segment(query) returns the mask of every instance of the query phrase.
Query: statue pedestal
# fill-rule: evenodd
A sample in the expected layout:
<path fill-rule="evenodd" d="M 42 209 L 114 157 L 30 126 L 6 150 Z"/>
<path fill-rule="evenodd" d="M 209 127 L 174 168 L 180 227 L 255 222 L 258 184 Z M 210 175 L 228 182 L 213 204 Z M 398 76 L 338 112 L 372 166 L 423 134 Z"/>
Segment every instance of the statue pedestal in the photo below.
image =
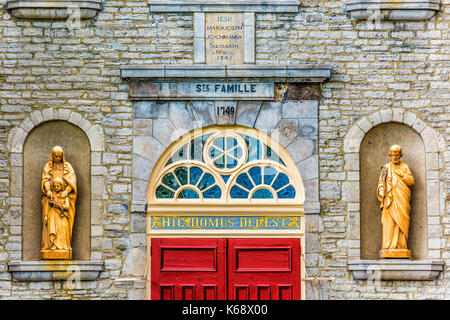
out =
<path fill-rule="evenodd" d="M 40 258 L 44 260 L 51 260 L 49 259 L 56 260 L 71 260 L 72 258 L 72 253 L 71 251 L 61 250 L 41 250 L 40 253 Z"/>
<path fill-rule="evenodd" d="M 410 259 L 411 257 L 411 251 L 407 249 L 383 249 L 379 251 L 379 257 L 382 258 L 405 258 Z"/>

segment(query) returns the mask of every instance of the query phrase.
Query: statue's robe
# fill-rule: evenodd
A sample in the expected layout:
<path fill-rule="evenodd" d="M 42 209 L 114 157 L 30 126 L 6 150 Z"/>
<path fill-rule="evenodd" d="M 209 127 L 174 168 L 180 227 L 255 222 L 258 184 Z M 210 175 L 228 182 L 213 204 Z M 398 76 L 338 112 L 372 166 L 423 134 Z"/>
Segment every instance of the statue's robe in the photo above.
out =
<path fill-rule="evenodd" d="M 394 164 L 390 162 L 383 167 L 380 176 L 377 191 L 377 196 L 380 201 L 381 213 L 381 221 L 383 226 L 382 239 L 382 249 L 407 249 L 407 243 L 410 220 L 410 204 L 411 192 L 409 187 L 414 186 L 414 179 L 409 167 L 404 163 Z M 396 170 L 402 170 L 405 174 L 402 178 L 396 173 Z M 379 196 L 379 190 L 383 187 L 385 191 L 384 197 Z"/>
<path fill-rule="evenodd" d="M 75 204 L 77 196 L 77 184 L 75 172 L 70 164 L 63 159 L 63 170 L 52 170 L 51 161 L 46 163 L 43 170 L 41 188 L 44 194 L 42 200 L 42 207 L 43 211 L 42 216 L 43 227 L 42 234 L 42 250 L 50 250 L 52 247 L 57 246 L 59 250 L 72 250 L 71 245 L 72 234 L 75 212 Z M 62 178 L 64 182 L 64 186 L 63 190 L 70 189 L 68 196 L 68 203 L 67 210 L 63 211 L 66 217 L 62 218 L 55 217 L 56 212 L 56 208 L 51 206 L 51 201 L 46 195 L 52 180 L 57 177 Z M 57 243 L 54 243 L 55 237 L 50 235 L 54 232 L 60 232 L 61 234 L 56 236 Z M 48 219 L 52 216 L 53 221 L 48 221 L 46 225 L 44 222 L 44 218 L 46 215 Z M 61 245 L 60 241 L 68 242 Z M 61 246 L 65 247 L 63 249 L 59 248 Z"/>

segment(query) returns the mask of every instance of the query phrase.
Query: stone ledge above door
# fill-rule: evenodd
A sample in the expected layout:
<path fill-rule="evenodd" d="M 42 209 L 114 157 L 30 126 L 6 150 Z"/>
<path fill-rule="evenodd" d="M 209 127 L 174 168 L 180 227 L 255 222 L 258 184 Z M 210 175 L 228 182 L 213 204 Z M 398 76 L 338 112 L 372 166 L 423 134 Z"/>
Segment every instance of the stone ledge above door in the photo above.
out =
<path fill-rule="evenodd" d="M 230 0 L 226 1 L 210 0 L 174 0 L 169 2 L 166 0 L 149 0 L 150 10 L 152 12 L 255 12 L 266 13 L 289 12 L 298 12 L 300 3 L 300 1 L 296 0 Z"/>

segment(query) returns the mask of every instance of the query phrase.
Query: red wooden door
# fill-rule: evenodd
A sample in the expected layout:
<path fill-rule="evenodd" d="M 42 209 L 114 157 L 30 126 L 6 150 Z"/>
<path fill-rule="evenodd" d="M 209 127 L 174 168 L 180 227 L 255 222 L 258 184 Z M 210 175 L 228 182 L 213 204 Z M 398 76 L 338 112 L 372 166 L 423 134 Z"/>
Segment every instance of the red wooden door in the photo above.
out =
<path fill-rule="evenodd" d="M 231 300 L 299 300 L 301 296 L 300 287 L 300 239 L 228 239 L 228 262 L 229 266 L 228 275 L 228 298 Z"/>
<path fill-rule="evenodd" d="M 274 300 L 300 300 L 300 239 L 179 239 L 153 238 L 151 243 L 152 255 L 151 278 L 151 299 L 158 300 Z"/>
<path fill-rule="evenodd" d="M 224 249 L 225 239 L 167 239 L 163 238 L 159 239 L 152 239 L 151 292 L 151 300 L 222 300 L 226 299 L 226 286 L 224 274 L 226 273 L 226 257 Z"/>

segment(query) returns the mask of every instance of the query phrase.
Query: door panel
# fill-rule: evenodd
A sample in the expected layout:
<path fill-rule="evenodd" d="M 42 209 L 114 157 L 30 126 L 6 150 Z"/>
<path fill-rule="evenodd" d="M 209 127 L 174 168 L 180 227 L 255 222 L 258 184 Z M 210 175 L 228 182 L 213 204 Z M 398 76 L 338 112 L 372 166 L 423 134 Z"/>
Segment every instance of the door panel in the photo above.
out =
<path fill-rule="evenodd" d="M 228 283 L 229 291 L 228 298 L 231 300 L 277 300 L 281 299 L 294 300 L 300 299 L 300 239 L 228 239 Z"/>
<path fill-rule="evenodd" d="M 152 257 L 151 276 L 151 298 L 157 300 L 222 300 L 226 299 L 235 300 L 285 300 L 300 299 L 300 239 L 179 239 L 153 238 L 151 244 Z"/>
<path fill-rule="evenodd" d="M 224 247 L 225 239 L 162 239 L 153 238 L 151 243 L 152 249 L 152 261 L 151 298 L 157 300 L 221 300 L 226 299 L 226 288 L 225 277 L 226 267 L 225 262 L 226 257 Z"/>

